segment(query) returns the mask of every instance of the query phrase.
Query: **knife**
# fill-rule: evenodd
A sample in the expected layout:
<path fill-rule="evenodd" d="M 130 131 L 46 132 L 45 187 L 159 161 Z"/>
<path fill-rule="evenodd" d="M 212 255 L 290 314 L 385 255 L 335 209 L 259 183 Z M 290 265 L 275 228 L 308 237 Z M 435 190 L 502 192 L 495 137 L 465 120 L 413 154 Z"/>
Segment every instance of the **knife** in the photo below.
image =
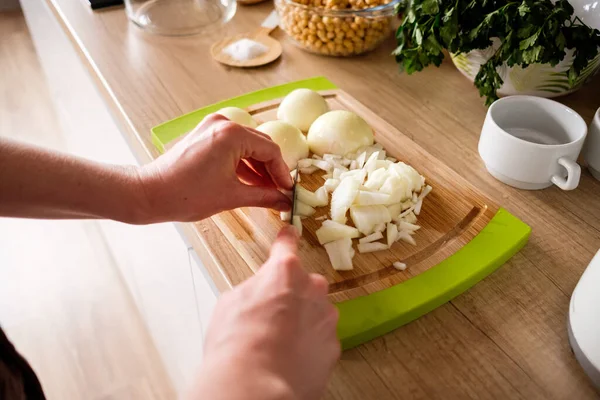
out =
<path fill-rule="evenodd" d="M 299 170 L 298 165 L 295 170 L 296 172 L 295 176 L 293 180 L 292 193 L 292 203 L 289 223 L 293 225 L 293 219 L 295 210 L 296 200 L 296 188 L 298 180 L 299 174 Z"/>

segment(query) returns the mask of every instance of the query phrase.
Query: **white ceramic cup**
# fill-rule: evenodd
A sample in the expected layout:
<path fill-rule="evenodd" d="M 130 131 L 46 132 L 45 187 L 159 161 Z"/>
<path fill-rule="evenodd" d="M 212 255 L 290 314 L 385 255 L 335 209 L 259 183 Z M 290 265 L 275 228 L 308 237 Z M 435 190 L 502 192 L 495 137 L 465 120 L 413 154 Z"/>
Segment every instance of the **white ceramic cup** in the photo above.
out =
<path fill-rule="evenodd" d="M 578 186 L 581 170 L 576 161 L 585 140 L 587 129 L 585 121 L 573 110 L 553 100 L 530 96 L 510 96 L 495 101 L 488 110 L 479 142 L 479 153 L 491 175 L 502 182 L 517 188 L 531 190 L 546 188 L 554 184 L 564 190 L 572 190 Z"/>
<path fill-rule="evenodd" d="M 583 154 L 585 160 L 591 173 L 596 179 L 600 180 L 600 107 L 596 113 L 589 127 L 588 134 L 584 147 Z"/>

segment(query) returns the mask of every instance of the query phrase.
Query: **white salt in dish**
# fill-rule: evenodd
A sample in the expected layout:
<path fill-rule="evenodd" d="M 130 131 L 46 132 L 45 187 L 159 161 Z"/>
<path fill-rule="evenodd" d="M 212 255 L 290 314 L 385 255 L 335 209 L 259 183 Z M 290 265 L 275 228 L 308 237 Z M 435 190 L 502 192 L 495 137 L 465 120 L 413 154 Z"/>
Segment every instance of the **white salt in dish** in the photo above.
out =
<path fill-rule="evenodd" d="M 229 45 L 221 51 L 226 54 L 232 58 L 238 61 L 246 61 L 254 59 L 266 53 L 270 49 L 262 43 L 247 38 L 243 38 Z"/>

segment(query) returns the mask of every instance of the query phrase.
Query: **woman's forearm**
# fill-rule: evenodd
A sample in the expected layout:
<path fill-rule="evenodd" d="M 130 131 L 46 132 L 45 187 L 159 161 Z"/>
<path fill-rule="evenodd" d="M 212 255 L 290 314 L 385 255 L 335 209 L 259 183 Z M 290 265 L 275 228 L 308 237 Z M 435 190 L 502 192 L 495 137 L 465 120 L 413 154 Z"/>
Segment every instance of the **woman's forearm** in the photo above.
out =
<path fill-rule="evenodd" d="M 92 161 L 0 138 L 0 216 L 35 218 L 108 218 L 130 223 L 143 223 L 146 216 L 146 210 L 144 190 L 139 178 L 137 167 L 131 166 L 115 166 Z"/>

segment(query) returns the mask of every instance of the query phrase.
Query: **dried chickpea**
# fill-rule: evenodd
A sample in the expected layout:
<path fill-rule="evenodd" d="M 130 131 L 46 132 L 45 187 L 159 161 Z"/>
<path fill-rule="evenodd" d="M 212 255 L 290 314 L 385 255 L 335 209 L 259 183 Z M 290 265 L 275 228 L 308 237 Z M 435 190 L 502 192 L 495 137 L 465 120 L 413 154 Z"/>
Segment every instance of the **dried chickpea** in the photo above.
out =
<path fill-rule="evenodd" d="M 359 16 L 341 17 L 323 16 L 301 7 L 289 4 L 282 4 L 282 0 L 275 0 L 280 15 L 283 29 L 294 38 L 299 44 L 316 53 L 329 55 L 348 56 L 370 50 L 379 44 L 390 31 L 391 18 L 385 17 L 366 18 Z M 291 0 L 297 3 L 311 7 L 319 7 L 334 10 L 340 10 L 363 9 L 389 3 L 392 0 Z"/>

